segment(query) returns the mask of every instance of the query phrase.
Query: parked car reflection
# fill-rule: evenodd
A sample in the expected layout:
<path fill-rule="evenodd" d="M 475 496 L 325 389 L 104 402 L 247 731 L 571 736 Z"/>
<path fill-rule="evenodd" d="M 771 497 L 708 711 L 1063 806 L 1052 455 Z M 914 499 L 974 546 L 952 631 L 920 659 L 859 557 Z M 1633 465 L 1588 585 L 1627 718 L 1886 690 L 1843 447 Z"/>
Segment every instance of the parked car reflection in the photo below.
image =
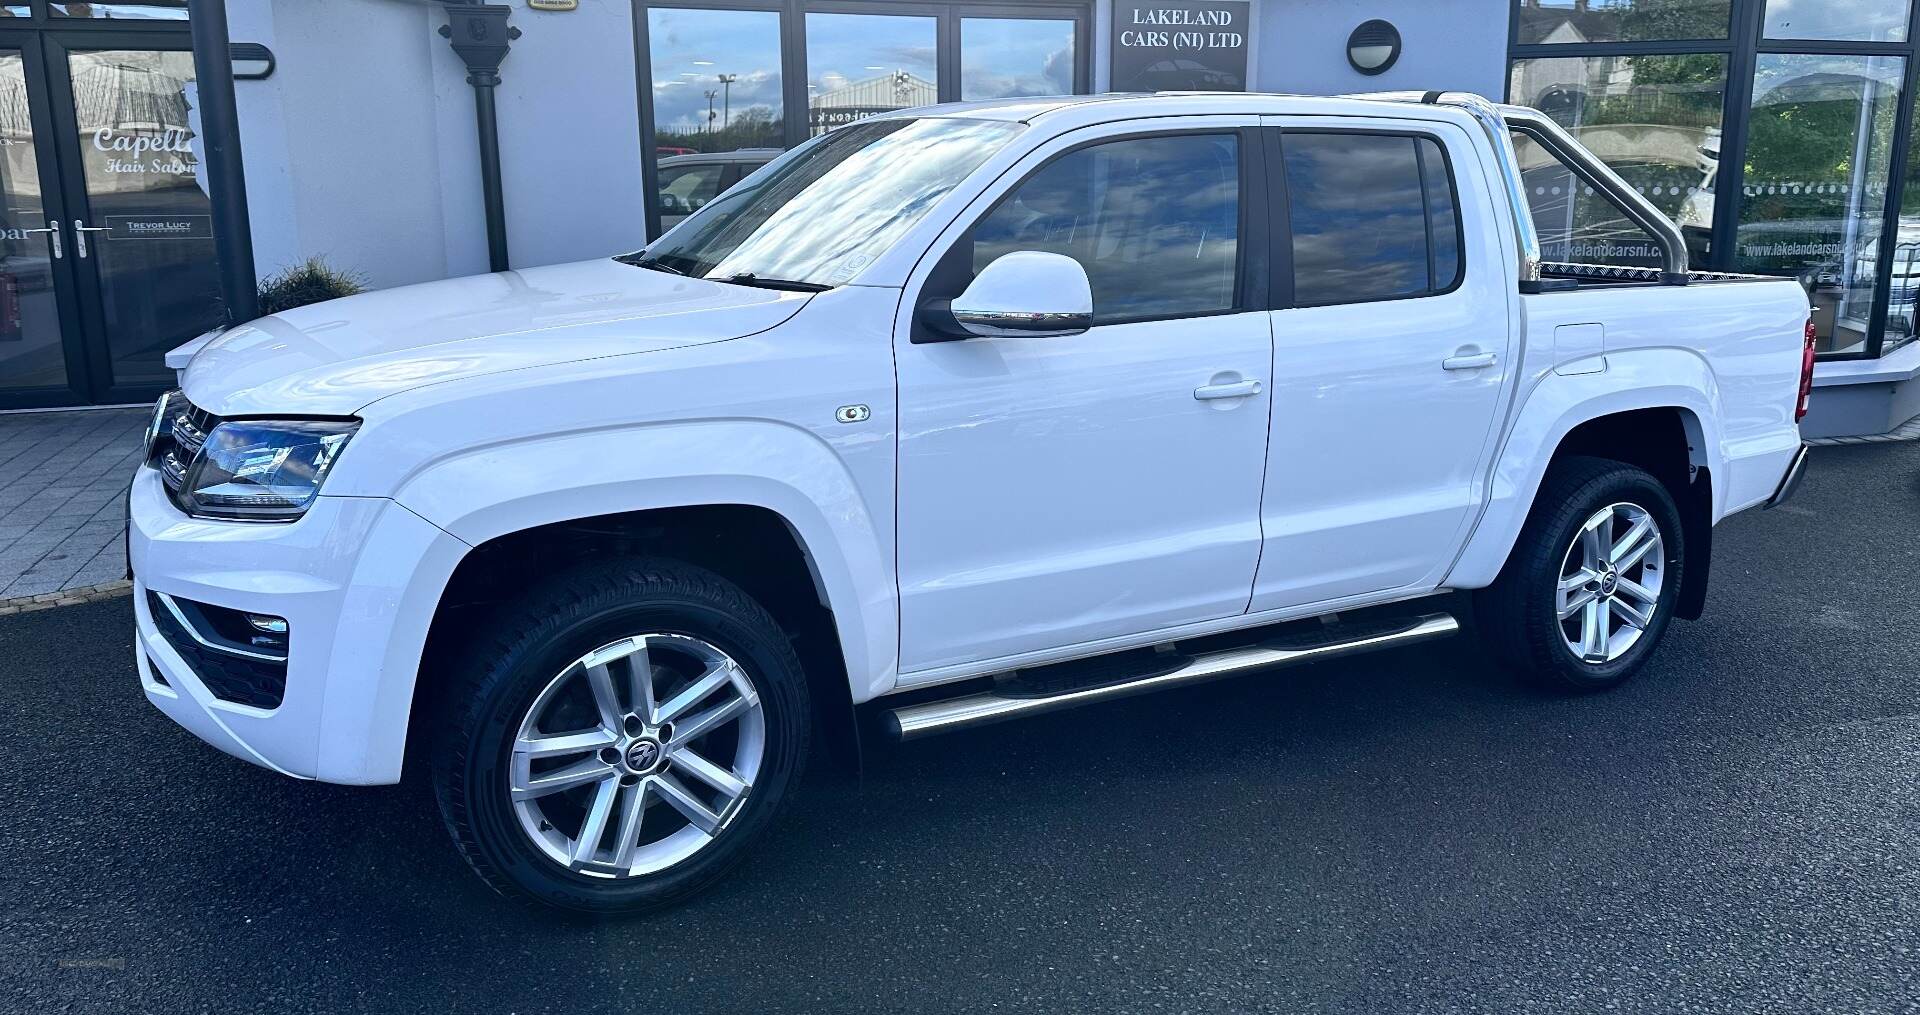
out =
<path fill-rule="evenodd" d="M 725 152 L 689 154 L 660 158 L 658 165 L 657 184 L 662 230 L 669 229 L 741 180 L 780 155 L 782 150 L 774 148 L 749 148 Z"/>

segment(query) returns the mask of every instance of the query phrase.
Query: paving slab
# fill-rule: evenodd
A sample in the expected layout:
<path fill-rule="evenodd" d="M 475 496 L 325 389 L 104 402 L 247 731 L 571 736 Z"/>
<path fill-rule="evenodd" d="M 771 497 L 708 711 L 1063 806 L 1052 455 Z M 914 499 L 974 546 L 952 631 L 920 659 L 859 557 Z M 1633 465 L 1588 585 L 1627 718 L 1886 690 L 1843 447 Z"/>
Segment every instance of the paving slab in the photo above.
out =
<path fill-rule="evenodd" d="M 142 436 L 149 416 L 146 408 L 0 414 L 0 603 L 114 583 L 124 577 L 124 493 L 140 460 Z"/>

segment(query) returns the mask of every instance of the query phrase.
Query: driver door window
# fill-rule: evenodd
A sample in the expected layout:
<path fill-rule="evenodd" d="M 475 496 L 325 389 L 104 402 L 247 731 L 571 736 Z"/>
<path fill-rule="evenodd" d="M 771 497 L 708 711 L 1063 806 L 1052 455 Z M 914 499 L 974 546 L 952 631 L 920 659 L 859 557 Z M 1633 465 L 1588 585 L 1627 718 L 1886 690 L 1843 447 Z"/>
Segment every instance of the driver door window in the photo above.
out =
<path fill-rule="evenodd" d="M 996 207 L 972 230 L 972 274 L 1006 253 L 1025 250 L 1058 253 L 1074 258 L 1086 269 L 1093 292 L 1095 324 L 1208 315 L 1230 311 L 1235 306 L 1240 217 L 1238 137 L 1233 133 L 1171 135 L 1114 141 L 1069 152 L 1042 167 Z"/>

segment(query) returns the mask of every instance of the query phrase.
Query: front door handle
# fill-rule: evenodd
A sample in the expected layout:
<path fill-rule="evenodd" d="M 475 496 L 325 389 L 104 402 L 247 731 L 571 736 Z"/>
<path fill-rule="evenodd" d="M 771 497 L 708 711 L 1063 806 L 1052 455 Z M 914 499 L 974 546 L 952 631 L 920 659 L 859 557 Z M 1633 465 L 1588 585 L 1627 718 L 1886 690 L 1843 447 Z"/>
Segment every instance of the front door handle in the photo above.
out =
<path fill-rule="evenodd" d="M 1450 371 L 1478 369 L 1493 366 L 1497 361 L 1497 354 L 1490 352 L 1480 353 L 1462 353 L 1444 359 L 1442 363 L 1443 368 Z"/>
<path fill-rule="evenodd" d="M 63 258 L 63 251 L 60 226 L 57 220 L 49 220 L 46 228 L 27 229 L 21 231 L 27 234 L 47 234 L 51 242 L 51 255 L 53 259 L 58 260 Z"/>
<path fill-rule="evenodd" d="M 87 234 L 91 232 L 109 232 L 108 227 L 93 227 L 85 225 L 83 220 L 75 219 L 72 224 L 76 234 L 76 253 L 79 258 L 84 259 L 89 256 Z"/>
<path fill-rule="evenodd" d="M 1194 396 L 1196 400 L 1214 400 L 1250 397 L 1262 393 L 1262 384 L 1257 380 L 1242 380 L 1235 382 L 1205 384 L 1195 389 Z"/>

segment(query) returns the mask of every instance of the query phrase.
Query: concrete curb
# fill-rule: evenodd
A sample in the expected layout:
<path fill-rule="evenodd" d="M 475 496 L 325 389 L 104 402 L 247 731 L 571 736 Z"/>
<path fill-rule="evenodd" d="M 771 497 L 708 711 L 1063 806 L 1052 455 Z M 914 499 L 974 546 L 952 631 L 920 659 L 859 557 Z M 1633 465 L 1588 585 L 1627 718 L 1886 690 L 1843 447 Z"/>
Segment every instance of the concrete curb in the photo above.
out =
<path fill-rule="evenodd" d="M 1889 443 L 1920 440 L 1920 416 L 1884 434 L 1850 437 L 1840 437 L 1811 439 L 1807 443 L 1817 446 L 1838 446 Z"/>
<path fill-rule="evenodd" d="M 25 597 L 0 600 L 0 617 L 61 607 L 79 605 L 108 600 L 131 594 L 132 585 L 131 581 L 122 580 Z"/>

